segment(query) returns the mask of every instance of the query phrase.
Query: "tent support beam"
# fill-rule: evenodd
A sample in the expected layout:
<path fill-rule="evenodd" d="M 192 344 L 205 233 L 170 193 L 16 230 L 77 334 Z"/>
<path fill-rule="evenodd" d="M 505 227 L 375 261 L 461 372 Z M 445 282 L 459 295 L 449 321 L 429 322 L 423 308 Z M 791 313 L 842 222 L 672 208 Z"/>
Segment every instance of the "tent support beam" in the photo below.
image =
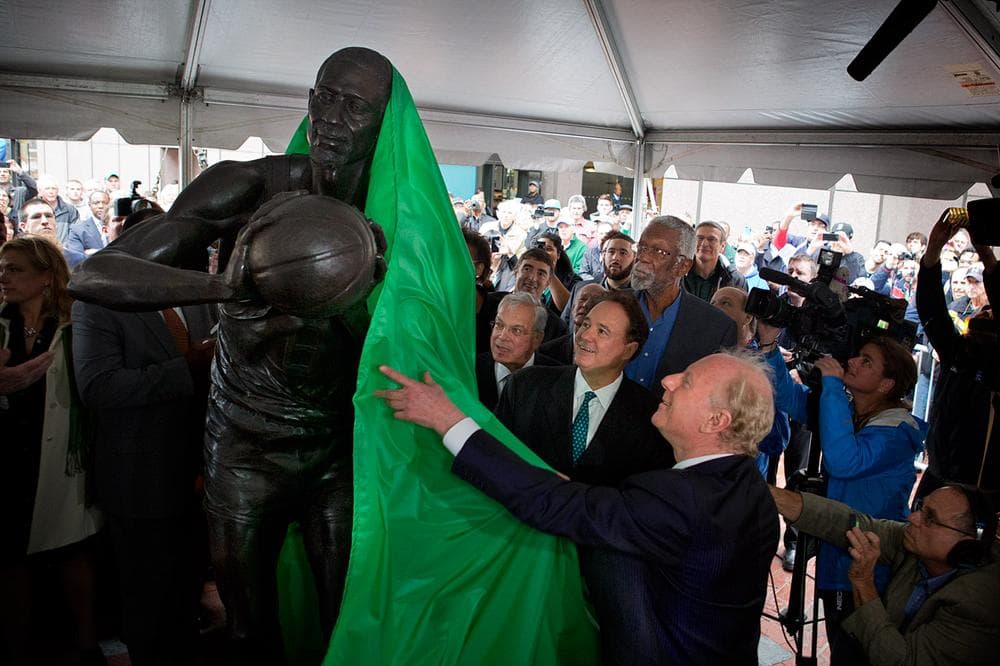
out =
<path fill-rule="evenodd" d="M 1000 145 L 1000 132 L 994 131 L 972 132 L 949 132 L 894 130 L 854 131 L 856 130 L 828 131 L 767 130 L 763 131 L 711 130 L 707 131 L 649 131 L 645 137 L 647 143 L 671 143 L 753 145 L 767 145 L 879 147 L 915 147 L 926 146 L 962 148 L 988 147 L 992 148 Z"/>
<path fill-rule="evenodd" d="M 195 85 L 200 63 L 200 55 L 205 38 L 211 0 L 198 0 L 192 19 L 191 29 L 188 38 L 186 53 L 186 59 L 183 65 L 183 70 L 180 77 L 179 84 L 183 91 L 191 90 Z"/>
<path fill-rule="evenodd" d="M 142 99 L 167 100 L 172 96 L 172 86 L 164 84 L 147 84 L 104 80 L 38 75 L 28 75 L 5 72 L 0 74 L 0 88 L 13 89 L 28 89 L 73 92 L 95 93 L 108 95 Z"/>
<path fill-rule="evenodd" d="M 644 138 L 640 137 L 635 142 L 635 154 L 633 188 L 633 219 L 631 232 L 634 239 L 638 240 L 645 225 L 645 158 L 646 146 Z"/>
<path fill-rule="evenodd" d="M 606 13 L 601 0 L 582 0 L 590 18 L 602 49 L 620 94 L 634 134 L 636 139 L 642 139 L 645 133 L 645 125 L 634 93 L 623 65 L 621 56 L 614 39 Z"/>

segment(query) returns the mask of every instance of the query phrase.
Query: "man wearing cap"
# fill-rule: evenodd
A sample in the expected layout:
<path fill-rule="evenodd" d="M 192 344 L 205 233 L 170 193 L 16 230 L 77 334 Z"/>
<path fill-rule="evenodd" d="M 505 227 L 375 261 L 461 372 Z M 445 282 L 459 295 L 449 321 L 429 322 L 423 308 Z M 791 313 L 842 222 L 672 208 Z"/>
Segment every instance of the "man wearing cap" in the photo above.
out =
<path fill-rule="evenodd" d="M 540 191 L 540 183 L 534 179 L 528 182 L 528 190 L 527 194 L 521 197 L 521 203 L 535 206 L 539 206 L 543 204 L 543 197 Z"/>
<path fill-rule="evenodd" d="M 755 259 L 757 255 L 757 248 L 749 241 L 741 241 L 736 245 L 735 264 L 736 269 L 746 282 L 746 291 L 756 288 L 769 289 L 768 283 L 759 276 L 758 269 Z"/>
<path fill-rule="evenodd" d="M 733 267 L 726 265 L 721 255 L 726 243 L 726 230 L 719 222 L 705 221 L 698 225 L 695 230 L 696 251 L 693 264 L 684 279 L 683 284 L 686 291 L 709 303 L 716 290 L 722 287 L 731 286 L 746 290 L 746 279 Z"/>
<path fill-rule="evenodd" d="M 561 202 L 557 199 L 549 199 L 544 201 L 543 206 L 543 218 L 541 222 L 530 229 L 525 241 L 525 247 L 530 248 L 535 247 L 537 239 L 542 233 L 549 232 L 557 232 L 557 220 L 561 210 Z"/>
<path fill-rule="evenodd" d="M 831 225 L 830 232 L 838 235 L 838 240 L 831 243 L 831 249 L 842 254 L 841 267 L 846 267 L 848 271 L 847 283 L 852 284 L 856 279 L 867 275 L 864 256 L 860 253 L 853 250 L 851 241 L 854 231 L 851 224 L 844 222 L 838 222 Z"/>
<path fill-rule="evenodd" d="M 786 259 L 782 257 L 773 242 L 775 232 L 778 228 L 781 222 L 774 222 L 765 226 L 762 232 L 754 235 L 754 241 L 756 245 L 756 255 L 755 262 L 758 269 L 765 267 L 780 272 L 786 272 L 787 268 L 787 264 Z"/>
<path fill-rule="evenodd" d="M 491 221 L 496 222 L 495 218 L 484 212 L 482 204 L 477 198 L 473 198 L 466 201 L 466 207 L 469 211 L 469 215 L 462 221 L 462 225 L 478 232 L 483 224 Z"/>
<path fill-rule="evenodd" d="M 579 272 L 584 257 L 589 246 L 577 236 L 577 232 L 581 230 L 579 226 L 575 225 L 568 220 L 565 213 L 561 213 L 557 223 L 557 228 L 558 234 L 562 242 L 562 246 L 565 253 L 570 261 L 574 272 Z"/>

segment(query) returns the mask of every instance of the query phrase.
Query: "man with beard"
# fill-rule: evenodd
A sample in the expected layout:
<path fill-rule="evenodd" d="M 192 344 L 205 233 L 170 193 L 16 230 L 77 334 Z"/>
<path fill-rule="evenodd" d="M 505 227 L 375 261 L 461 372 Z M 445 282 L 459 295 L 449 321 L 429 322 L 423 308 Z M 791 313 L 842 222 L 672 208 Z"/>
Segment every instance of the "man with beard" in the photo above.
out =
<path fill-rule="evenodd" d="M 608 290 L 629 289 L 632 269 L 635 258 L 634 240 L 620 231 L 613 231 L 606 234 L 598 248 L 594 248 L 591 252 L 596 252 L 600 262 L 600 269 L 594 271 L 594 276 L 592 280 L 586 280 L 575 285 L 571 293 L 567 304 L 562 313 L 563 320 L 569 324 L 576 309 L 576 295 L 579 289 L 588 284 L 596 283 Z"/>
<path fill-rule="evenodd" d="M 352 401 L 367 317 L 363 299 L 342 315 L 301 317 L 283 313 L 260 299 L 244 267 L 250 239 L 266 225 L 282 225 L 282 219 L 267 216 L 261 206 L 270 201 L 267 211 L 297 190 L 332 197 L 364 211 L 367 199 L 371 164 L 392 85 L 393 67 L 382 55 L 365 48 L 345 48 L 331 55 L 320 67 L 308 103 L 308 155 L 271 156 L 247 162 L 222 162 L 206 170 L 181 193 L 169 211 L 153 223 L 140 225 L 88 261 L 70 285 L 75 297 L 117 309 L 148 310 L 177 305 L 219 302 L 221 306 L 206 439 L 205 501 L 213 557 L 233 639 L 234 664 L 282 664 L 284 659 L 277 609 L 276 564 L 289 522 L 298 519 L 316 584 L 324 639 L 328 638 L 339 611 L 350 546 L 353 498 L 351 453 L 354 418 Z M 221 237 L 225 271 L 217 275 L 182 269 L 204 263 L 204 249 Z"/>
<path fill-rule="evenodd" d="M 737 326 L 729 317 L 706 302 L 684 291 L 682 281 L 692 267 L 695 250 L 695 231 L 688 223 L 677 217 L 667 215 L 653 218 L 644 230 L 636 248 L 636 259 L 632 269 L 631 282 L 650 327 L 649 336 L 642 348 L 625 369 L 626 376 L 660 396 L 664 390 L 660 382 L 663 377 L 680 372 L 699 359 L 737 344 Z"/>

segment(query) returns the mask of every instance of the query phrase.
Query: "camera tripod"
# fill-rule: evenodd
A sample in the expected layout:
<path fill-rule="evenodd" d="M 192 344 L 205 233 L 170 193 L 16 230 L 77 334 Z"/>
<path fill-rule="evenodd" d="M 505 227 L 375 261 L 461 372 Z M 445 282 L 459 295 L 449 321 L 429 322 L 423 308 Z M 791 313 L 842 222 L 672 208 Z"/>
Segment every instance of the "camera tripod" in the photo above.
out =
<path fill-rule="evenodd" d="M 789 593 L 788 605 L 785 611 L 775 616 L 764 613 L 764 616 L 776 621 L 794 637 L 796 666 L 815 666 L 817 662 L 819 599 L 814 578 L 812 586 L 813 599 L 811 620 L 805 612 L 806 586 L 808 582 L 806 572 L 809 559 L 818 552 L 818 539 L 799 530 L 796 542 L 796 551 Z M 820 472 L 821 450 L 818 424 L 819 398 L 822 387 L 817 373 L 804 378 L 810 390 L 807 400 L 807 421 L 806 428 L 810 436 L 808 462 L 805 470 L 799 470 L 786 481 L 786 487 L 795 490 L 825 496 L 825 482 Z M 805 628 L 812 625 L 810 649 L 807 656 L 805 650 Z"/>

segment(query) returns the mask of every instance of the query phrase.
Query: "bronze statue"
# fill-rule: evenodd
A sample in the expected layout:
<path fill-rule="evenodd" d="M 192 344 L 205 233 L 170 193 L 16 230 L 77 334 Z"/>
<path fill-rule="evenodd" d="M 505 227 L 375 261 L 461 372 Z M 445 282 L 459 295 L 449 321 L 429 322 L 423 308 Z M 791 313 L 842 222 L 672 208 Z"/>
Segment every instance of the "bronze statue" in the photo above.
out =
<path fill-rule="evenodd" d="M 147 310 L 193 303 L 222 302 L 206 432 L 205 507 L 209 518 L 212 553 L 239 663 L 282 664 L 282 643 L 277 618 L 275 566 L 289 523 L 298 519 L 319 593 L 322 626 L 328 638 L 338 613 L 348 561 L 352 520 L 352 402 L 365 327 L 364 300 L 338 315 L 282 308 L 263 299 L 251 278 L 253 238 L 266 230 L 272 239 L 283 230 L 282 206 L 299 190 L 335 198 L 362 211 L 365 207 L 371 161 L 391 88 L 392 66 L 383 56 L 365 48 L 347 48 L 333 54 L 321 65 L 308 102 L 310 156 L 272 156 L 248 162 L 222 162 L 195 178 L 164 216 L 141 224 L 83 264 L 72 277 L 71 292 L 76 298 L 116 309 Z M 221 237 L 228 264 L 220 276 L 184 269 L 204 264 L 205 248 Z M 357 274 L 381 275 L 369 250 L 340 254 L 344 261 L 356 261 Z M 376 225 L 371 225 L 378 254 L 384 251 L 384 238 Z M 306 245 L 294 230 L 286 243 Z"/>

